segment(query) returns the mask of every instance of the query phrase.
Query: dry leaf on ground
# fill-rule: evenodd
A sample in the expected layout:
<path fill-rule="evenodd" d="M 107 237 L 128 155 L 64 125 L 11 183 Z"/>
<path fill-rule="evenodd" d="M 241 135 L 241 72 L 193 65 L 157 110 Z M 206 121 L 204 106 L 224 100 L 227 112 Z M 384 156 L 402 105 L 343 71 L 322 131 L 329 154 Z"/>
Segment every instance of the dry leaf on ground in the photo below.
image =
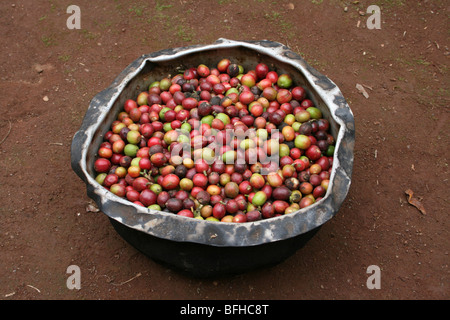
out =
<path fill-rule="evenodd" d="M 412 190 L 410 189 L 409 189 L 404 192 L 408 195 L 408 203 L 414 206 L 418 209 L 419 209 L 421 213 L 425 215 L 426 213 L 426 211 L 423 205 L 418 199 L 413 197 L 414 194 Z"/>

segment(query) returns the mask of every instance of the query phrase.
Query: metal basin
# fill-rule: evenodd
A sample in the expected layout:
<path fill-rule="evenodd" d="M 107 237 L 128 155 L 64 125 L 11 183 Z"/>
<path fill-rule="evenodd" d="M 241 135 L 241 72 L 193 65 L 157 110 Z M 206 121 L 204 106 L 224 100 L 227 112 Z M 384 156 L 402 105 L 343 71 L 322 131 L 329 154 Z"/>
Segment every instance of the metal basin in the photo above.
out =
<path fill-rule="evenodd" d="M 80 129 L 74 136 L 71 149 L 71 162 L 73 170 L 86 184 L 88 196 L 96 202 L 100 210 L 109 217 L 112 224 L 119 234 L 132 245 L 150 258 L 174 269 L 195 277 L 209 277 L 240 273 L 280 263 L 301 248 L 320 228 L 336 214 L 347 195 L 351 182 L 355 133 L 353 114 L 338 87 L 329 79 L 310 66 L 298 55 L 282 44 L 270 41 L 234 41 L 220 38 L 214 44 L 168 49 L 141 56 L 122 71 L 111 85 L 92 99 Z M 269 219 L 239 224 L 207 221 L 178 216 L 170 213 L 152 210 L 136 205 L 109 192 L 95 181 L 93 164 L 104 135 L 121 110 L 126 99 L 134 98 L 152 82 L 176 73 L 177 67 L 184 69 L 201 63 L 215 65 L 224 56 L 242 65 L 247 71 L 261 61 L 282 73 L 289 73 L 296 85 L 301 85 L 307 90 L 308 96 L 330 122 L 332 134 L 336 141 L 334 159 L 329 188 L 323 199 L 308 207 L 291 214 Z"/>

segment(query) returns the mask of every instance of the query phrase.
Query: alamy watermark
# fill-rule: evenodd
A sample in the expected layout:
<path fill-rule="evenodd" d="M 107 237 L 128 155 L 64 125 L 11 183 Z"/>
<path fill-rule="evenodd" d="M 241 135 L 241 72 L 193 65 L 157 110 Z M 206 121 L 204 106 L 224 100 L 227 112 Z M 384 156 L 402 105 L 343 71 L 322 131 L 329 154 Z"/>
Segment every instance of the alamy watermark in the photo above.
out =
<path fill-rule="evenodd" d="M 366 285 L 368 289 L 381 289 L 381 271 L 379 266 L 375 265 L 371 265 L 367 267 L 366 273 L 371 275 L 367 278 Z"/>
<path fill-rule="evenodd" d="M 81 29 L 81 10 L 79 6 L 75 5 L 70 5 L 69 7 L 68 5 L 66 12 L 67 14 L 71 14 L 67 20 L 66 25 L 68 29 Z"/>
<path fill-rule="evenodd" d="M 81 289 L 81 272 L 80 268 L 76 265 L 71 265 L 67 268 L 66 273 L 71 275 L 67 278 L 66 283 L 67 288 L 71 290 L 76 289 L 78 290 Z"/>
<path fill-rule="evenodd" d="M 251 164 L 261 162 L 265 165 L 270 164 L 279 164 L 279 153 L 272 154 L 267 149 L 267 145 L 264 146 L 262 154 L 257 152 L 253 145 L 247 145 L 243 148 L 245 152 L 232 154 L 231 159 L 228 157 L 223 159 L 225 163 L 242 162 L 246 162 Z M 235 148 L 230 148 L 230 144 L 236 137 L 241 141 L 245 140 L 252 141 L 254 137 L 259 135 L 256 131 L 252 131 L 243 133 L 231 130 L 227 130 L 227 139 L 223 141 L 215 141 L 207 146 L 212 150 L 213 154 L 222 154 L 227 150 L 232 150 Z M 206 146 L 202 140 L 198 146 L 196 141 L 191 141 L 191 137 L 180 130 L 176 130 L 178 135 L 186 138 L 185 140 L 181 139 L 182 143 L 175 148 L 171 150 L 172 155 L 183 156 L 190 152 L 194 152 L 194 159 L 203 158 L 203 154 L 196 152 L 196 150 L 201 150 Z M 81 29 L 81 10 L 79 6 L 75 5 L 71 5 L 67 7 L 66 13 L 70 15 L 66 22 L 67 28 L 71 30 L 76 29 Z M 366 25 L 369 30 L 377 29 L 381 29 L 381 11 L 379 6 L 375 5 L 370 5 L 365 12 L 370 15 L 366 21 Z M 77 289 L 81 289 L 81 271 L 79 267 L 75 265 L 71 265 L 67 268 L 66 273 L 71 275 L 67 278 L 66 285 L 69 290 Z M 381 289 L 381 273 L 380 268 L 376 265 L 371 265 L 367 268 L 366 273 L 371 275 L 367 278 L 366 285 L 368 289 Z"/>
<path fill-rule="evenodd" d="M 66 279 L 66 285 L 69 290 L 77 289 L 77 290 L 81 289 L 81 271 L 78 265 L 71 265 L 67 268 L 66 273 L 71 275 Z M 371 275 L 367 279 L 366 283 L 366 287 L 371 290 L 374 289 L 381 289 L 381 271 L 379 266 L 375 265 L 371 265 L 367 267 L 366 273 Z"/>
<path fill-rule="evenodd" d="M 369 30 L 377 29 L 381 29 L 381 8 L 377 5 L 371 5 L 367 8 L 366 13 L 370 15 L 366 21 L 366 25 Z M 81 29 L 81 10 L 79 6 L 75 5 L 71 5 L 67 7 L 66 13 L 71 14 L 68 18 L 66 22 L 67 28 L 72 30 L 75 29 Z"/>
<path fill-rule="evenodd" d="M 381 29 L 381 8 L 377 5 L 371 5 L 367 8 L 366 13 L 370 15 L 366 21 L 366 25 L 369 30 L 377 29 Z M 66 13 L 71 14 L 66 21 L 66 25 L 68 29 L 81 29 L 81 10 L 79 6 L 75 5 L 71 5 L 67 7 Z"/>
<path fill-rule="evenodd" d="M 367 28 L 371 30 L 376 29 L 381 29 L 381 11 L 379 6 L 375 5 L 371 5 L 367 8 L 366 12 L 367 14 L 371 14 L 368 18 L 366 22 L 366 24 Z"/>

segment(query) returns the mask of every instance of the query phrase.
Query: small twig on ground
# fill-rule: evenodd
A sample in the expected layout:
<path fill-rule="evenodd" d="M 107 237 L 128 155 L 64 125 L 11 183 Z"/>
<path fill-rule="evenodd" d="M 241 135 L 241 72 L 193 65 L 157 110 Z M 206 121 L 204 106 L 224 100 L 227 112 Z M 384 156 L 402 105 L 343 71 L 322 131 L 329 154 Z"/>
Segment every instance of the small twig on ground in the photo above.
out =
<path fill-rule="evenodd" d="M 37 288 L 31 285 L 26 285 L 29 287 L 36 290 L 36 291 L 40 293 L 41 291 Z"/>
<path fill-rule="evenodd" d="M 367 100 L 369 97 L 369 95 L 362 85 L 358 83 L 357 85 L 356 83 L 356 88 Z"/>
<path fill-rule="evenodd" d="M 10 133 L 12 128 L 12 124 L 11 121 L 7 121 L 9 122 L 9 129 L 6 135 L 0 143 L 0 145 L 6 140 Z"/>
<path fill-rule="evenodd" d="M 118 284 L 114 283 L 111 283 L 112 285 L 119 286 L 123 285 L 141 276 L 143 274 L 139 273 L 137 275 L 130 279 L 126 281 L 122 282 Z"/>

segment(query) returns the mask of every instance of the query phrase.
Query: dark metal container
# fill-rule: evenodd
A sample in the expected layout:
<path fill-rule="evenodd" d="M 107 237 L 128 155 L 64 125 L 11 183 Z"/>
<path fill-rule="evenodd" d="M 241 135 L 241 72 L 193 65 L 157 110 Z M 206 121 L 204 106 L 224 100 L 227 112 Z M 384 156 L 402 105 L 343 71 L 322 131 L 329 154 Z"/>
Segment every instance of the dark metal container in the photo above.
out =
<path fill-rule="evenodd" d="M 269 41 L 235 41 L 220 38 L 216 43 L 163 50 L 142 56 L 129 65 L 108 88 L 96 95 L 92 100 L 79 130 L 73 138 L 71 149 L 71 162 L 73 170 L 86 184 L 88 196 L 96 202 L 100 210 L 109 217 L 112 224 L 119 234 L 133 246 L 154 260 L 194 277 L 209 277 L 240 273 L 280 263 L 301 248 L 319 229 L 326 222 L 336 214 L 347 195 L 351 182 L 355 136 L 354 116 L 339 88 L 329 79 L 310 66 L 299 55 L 280 43 Z M 183 217 L 165 212 L 151 210 L 134 204 L 111 193 L 96 182 L 93 166 L 99 145 L 128 98 L 133 99 L 151 83 L 176 72 L 177 68 L 183 69 L 201 64 L 214 65 L 225 56 L 244 66 L 247 71 L 261 61 L 276 69 L 278 73 L 289 73 L 296 85 L 301 85 L 307 90 L 308 96 L 330 122 L 332 135 L 336 138 L 336 145 L 329 188 L 323 199 L 308 207 L 294 213 L 270 219 L 238 224 L 234 223 L 214 222 Z"/>

